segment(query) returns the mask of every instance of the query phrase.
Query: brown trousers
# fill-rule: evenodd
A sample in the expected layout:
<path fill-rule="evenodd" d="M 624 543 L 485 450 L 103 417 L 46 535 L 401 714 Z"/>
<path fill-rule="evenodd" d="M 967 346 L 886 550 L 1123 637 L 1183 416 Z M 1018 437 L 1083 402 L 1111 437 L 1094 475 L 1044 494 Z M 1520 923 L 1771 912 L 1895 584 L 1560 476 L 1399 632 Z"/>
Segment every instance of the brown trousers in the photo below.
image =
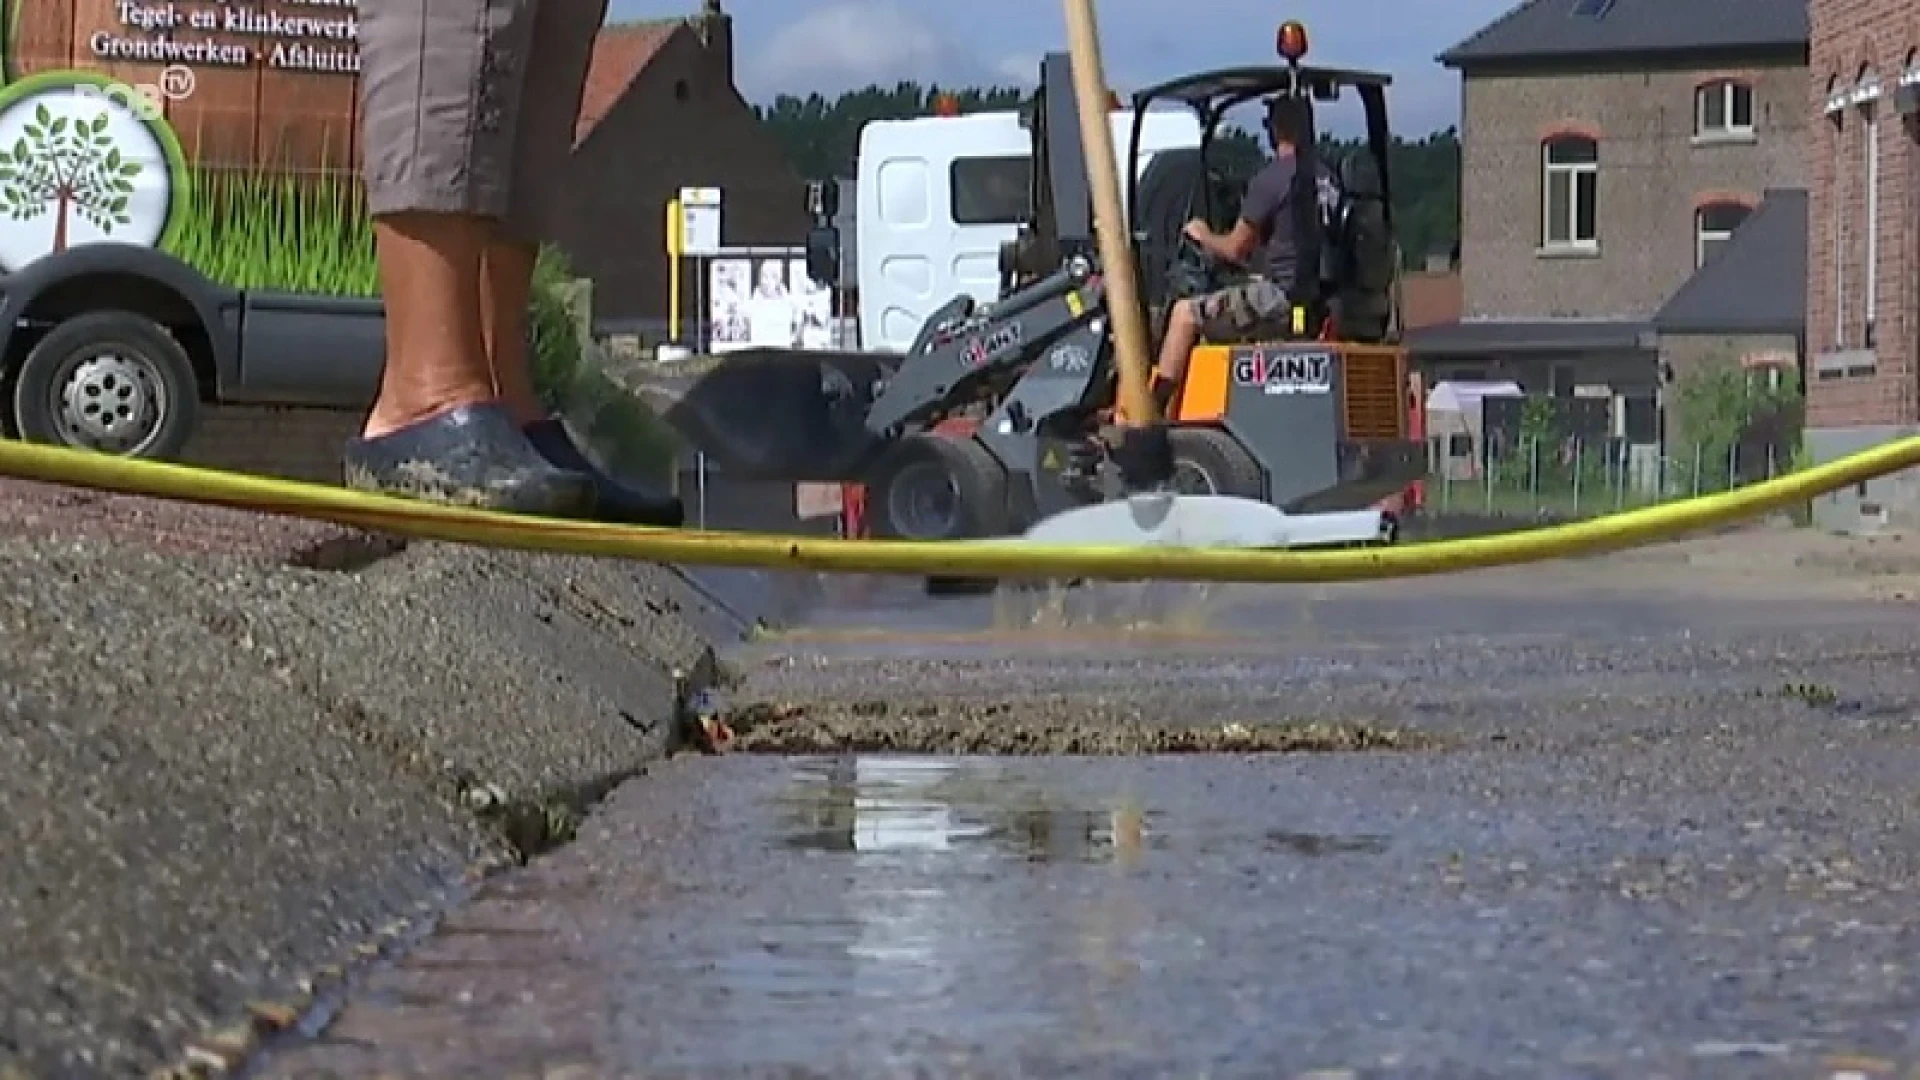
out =
<path fill-rule="evenodd" d="M 360 102 L 364 174 L 371 211 L 375 216 L 409 211 L 466 214 L 496 218 L 508 239 L 537 244 L 554 238 L 558 211 L 566 199 L 564 179 L 595 36 L 604 20 L 608 0 L 362 0 L 360 7 Z"/>

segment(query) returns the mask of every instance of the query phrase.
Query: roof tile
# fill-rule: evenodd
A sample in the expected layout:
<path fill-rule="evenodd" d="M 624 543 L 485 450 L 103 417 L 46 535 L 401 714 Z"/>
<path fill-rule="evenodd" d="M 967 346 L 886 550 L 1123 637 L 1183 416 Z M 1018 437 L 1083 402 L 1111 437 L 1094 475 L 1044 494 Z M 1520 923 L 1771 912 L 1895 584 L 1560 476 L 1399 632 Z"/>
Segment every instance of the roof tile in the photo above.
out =
<path fill-rule="evenodd" d="M 1441 63 L 1457 68 L 1498 61 L 1591 58 L 1622 54 L 1646 54 L 1724 49 L 1761 49 L 1806 46 L 1809 36 L 1808 0 L 1610 0 L 1601 4 L 1585 0 L 1525 0 L 1439 57 Z"/>
<path fill-rule="evenodd" d="M 1767 190 L 1759 207 L 1736 229 L 1719 254 L 1682 285 L 1655 316 L 1654 327 L 1665 333 L 1783 334 L 1804 331 L 1806 316 L 1807 236 L 1808 230 L 1807 193 L 1800 189 Z"/>
<path fill-rule="evenodd" d="M 688 25 L 681 18 L 608 24 L 601 29 L 596 39 L 582 97 L 575 133 L 576 142 L 584 140 L 617 104 L 641 73 L 678 30 Z"/>

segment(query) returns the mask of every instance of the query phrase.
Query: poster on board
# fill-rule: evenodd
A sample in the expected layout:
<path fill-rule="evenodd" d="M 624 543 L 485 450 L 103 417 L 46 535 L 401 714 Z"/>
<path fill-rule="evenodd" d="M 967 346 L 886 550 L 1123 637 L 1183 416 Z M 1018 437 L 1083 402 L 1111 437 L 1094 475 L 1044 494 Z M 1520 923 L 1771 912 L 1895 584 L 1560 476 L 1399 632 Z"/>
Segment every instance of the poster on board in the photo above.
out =
<path fill-rule="evenodd" d="M 789 262 L 788 279 L 796 300 L 797 336 L 796 347 L 809 350 L 824 350 L 833 348 L 832 331 L 832 293 L 830 289 L 815 282 L 808 276 L 805 259 L 797 259 Z"/>
<path fill-rule="evenodd" d="M 751 265 L 749 259 L 717 258 L 708 263 L 709 286 L 708 313 L 711 351 L 717 354 L 747 347 L 751 344 L 745 304 L 750 287 Z"/>
<path fill-rule="evenodd" d="M 832 290 L 816 285 L 807 275 L 804 260 L 784 255 L 762 257 L 724 256 L 708 261 L 710 346 L 714 354 L 754 347 L 818 350 L 832 347 Z"/>

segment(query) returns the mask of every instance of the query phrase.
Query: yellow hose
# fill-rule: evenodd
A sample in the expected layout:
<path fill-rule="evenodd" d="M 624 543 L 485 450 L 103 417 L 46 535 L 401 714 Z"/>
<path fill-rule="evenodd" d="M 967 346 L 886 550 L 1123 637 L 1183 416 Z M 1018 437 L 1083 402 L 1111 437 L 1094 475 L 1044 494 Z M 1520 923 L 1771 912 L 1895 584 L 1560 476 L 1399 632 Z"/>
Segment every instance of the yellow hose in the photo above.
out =
<path fill-rule="evenodd" d="M 107 491 L 290 515 L 425 539 L 522 550 L 696 565 L 846 573 L 1269 583 L 1321 583 L 1432 575 L 1519 564 L 1634 547 L 1753 517 L 1920 464 L 1920 435 L 1896 440 L 1819 466 L 1737 490 L 1518 533 L 1392 547 L 1319 551 L 1217 550 L 1042 545 L 1018 541 L 967 543 L 810 539 L 787 536 L 613 526 L 464 509 L 317 485 L 0 439 L 0 475 Z"/>

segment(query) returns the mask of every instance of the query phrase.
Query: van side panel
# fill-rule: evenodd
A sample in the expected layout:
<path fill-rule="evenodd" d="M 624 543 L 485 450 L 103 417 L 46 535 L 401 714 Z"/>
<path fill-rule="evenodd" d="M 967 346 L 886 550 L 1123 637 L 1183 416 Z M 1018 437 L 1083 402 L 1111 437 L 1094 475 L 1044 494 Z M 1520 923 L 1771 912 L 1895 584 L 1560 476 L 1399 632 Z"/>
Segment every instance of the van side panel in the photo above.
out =
<path fill-rule="evenodd" d="M 932 311 L 963 292 L 986 304 L 998 298 L 1000 246 L 1015 238 L 1020 221 L 961 222 L 956 220 L 954 178 L 956 162 L 990 164 L 996 159 L 1030 160 L 1032 139 L 1014 111 L 869 123 L 861 134 L 855 192 L 860 335 L 862 348 L 904 352 Z M 1150 164 L 1154 151 L 1199 146 L 1199 121 L 1190 112 L 1154 112 L 1149 115 L 1142 134 L 1141 170 Z M 1132 113 L 1118 112 L 1112 118 L 1117 156 L 1124 160 L 1131 135 Z"/>

